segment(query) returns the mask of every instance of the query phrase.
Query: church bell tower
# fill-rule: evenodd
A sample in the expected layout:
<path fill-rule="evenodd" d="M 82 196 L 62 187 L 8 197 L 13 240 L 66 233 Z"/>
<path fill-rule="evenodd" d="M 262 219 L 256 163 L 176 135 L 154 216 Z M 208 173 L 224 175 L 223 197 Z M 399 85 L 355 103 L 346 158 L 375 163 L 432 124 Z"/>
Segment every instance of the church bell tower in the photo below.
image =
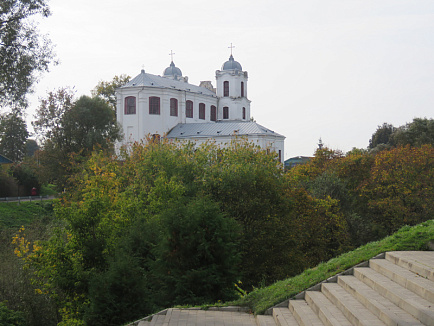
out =
<path fill-rule="evenodd" d="M 250 121 L 250 102 L 247 97 L 247 85 L 248 75 L 246 71 L 243 71 L 240 63 L 234 60 L 232 52 L 228 60 L 223 64 L 221 70 L 216 70 L 216 80 L 217 96 L 219 99 L 217 120 L 222 121 L 229 120 Z M 232 44 L 231 46 L 231 53 L 232 51 Z"/>

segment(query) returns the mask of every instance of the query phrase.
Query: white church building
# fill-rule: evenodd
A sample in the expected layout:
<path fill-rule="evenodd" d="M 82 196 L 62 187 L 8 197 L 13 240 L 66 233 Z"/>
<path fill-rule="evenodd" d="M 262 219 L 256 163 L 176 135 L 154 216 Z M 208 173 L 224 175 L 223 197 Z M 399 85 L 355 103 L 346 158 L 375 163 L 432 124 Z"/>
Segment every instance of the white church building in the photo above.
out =
<path fill-rule="evenodd" d="M 201 143 L 211 139 L 217 143 L 224 144 L 229 142 L 235 137 L 244 137 L 259 146 L 276 152 L 282 163 L 284 159 L 284 141 L 285 137 L 250 120 L 250 100 L 248 100 L 247 71 L 243 71 L 241 65 L 235 61 L 232 55 L 222 66 L 221 70 L 216 70 L 216 88 L 213 87 L 211 81 L 202 81 L 199 86 L 188 84 L 188 77 L 184 77 L 181 71 L 172 61 L 169 67 L 165 69 L 162 76 L 153 75 L 142 70 L 140 74 L 116 90 L 117 104 L 117 119 L 124 131 L 124 139 L 122 145 L 141 140 L 148 134 L 158 137 L 166 137 L 170 139 L 189 140 Z"/>

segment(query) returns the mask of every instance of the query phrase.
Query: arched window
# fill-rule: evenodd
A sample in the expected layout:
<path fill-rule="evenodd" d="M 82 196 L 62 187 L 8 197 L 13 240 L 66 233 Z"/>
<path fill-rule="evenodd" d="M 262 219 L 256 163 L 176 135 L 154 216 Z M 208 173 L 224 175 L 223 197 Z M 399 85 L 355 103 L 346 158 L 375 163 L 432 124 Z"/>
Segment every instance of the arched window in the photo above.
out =
<path fill-rule="evenodd" d="M 160 115 L 160 98 L 158 97 L 149 97 L 149 114 L 156 115 Z"/>
<path fill-rule="evenodd" d="M 241 85 L 241 97 L 244 97 L 244 83 L 242 80 Z"/>
<path fill-rule="evenodd" d="M 246 109 L 247 108 L 243 107 L 242 112 L 242 119 L 245 120 L 246 118 Z"/>
<path fill-rule="evenodd" d="M 229 81 L 224 81 L 223 85 L 224 91 L 224 97 L 228 97 L 229 95 Z"/>
<path fill-rule="evenodd" d="M 217 121 L 217 113 L 216 106 L 211 106 L 210 119 L 212 121 Z"/>
<path fill-rule="evenodd" d="M 199 103 L 199 119 L 205 120 L 205 104 L 203 103 Z"/>
<path fill-rule="evenodd" d="M 227 107 L 223 107 L 223 119 L 229 119 L 229 108 Z"/>
<path fill-rule="evenodd" d="M 187 100 L 186 103 L 186 117 L 189 118 L 193 118 L 193 102 L 189 100 Z"/>
<path fill-rule="evenodd" d="M 127 115 L 132 114 L 136 114 L 136 98 L 132 96 L 130 96 L 125 98 L 125 102 L 124 113 Z"/>
<path fill-rule="evenodd" d="M 178 116 L 178 100 L 174 98 L 171 98 L 170 101 L 170 116 Z"/>

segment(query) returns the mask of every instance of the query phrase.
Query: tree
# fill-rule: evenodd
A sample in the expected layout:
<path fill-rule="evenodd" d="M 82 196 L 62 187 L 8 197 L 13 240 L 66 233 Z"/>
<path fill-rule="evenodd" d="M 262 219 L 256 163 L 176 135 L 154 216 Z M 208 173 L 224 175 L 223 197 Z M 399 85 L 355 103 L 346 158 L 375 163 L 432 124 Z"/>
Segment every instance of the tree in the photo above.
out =
<path fill-rule="evenodd" d="M 54 59 L 51 43 L 46 37 L 38 35 L 35 23 L 30 21 L 30 17 L 37 15 L 46 17 L 50 14 L 48 6 L 45 0 L 3 0 L 0 4 L 0 106 L 7 106 L 26 105 L 26 94 L 30 92 L 32 86 L 38 78 L 39 73 L 47 71 L 50 63 Z"/>
<path fill-rule="evenodd" d="M 385 123 L 381 126 L 379 126 L 369 142 L 369 149 L 371 149 L 371 153 L 379 152 L 384 149 L 390 148 L 392 146 L 405 146 L 407 145 L 419 147 L 425 144 L 429 144 L 434 145 L 434 120 L 425 118 L 414 118 L 412 122 L 396 128 L 389 124 Z"/>
<path fill-rule="evenodd" d="M 62 119 L 64 114 L 71 109 L 74 102 L 74 96 L 75 92 L 72 88 L 64 87 L 54 91 L 48 92 L 47 97 L 40 99 L 40 105 L 36 112 L 35 116 L 36 120 L 32 122 L 32 126 L 34 127 L 35 131 L 44 143 L 48 138 L 51 142 L 55 142 L 60 146 L 63 140 L 63 128 Z"/>
<path fill-rule="evenodd" d="M 47 98 L 41 100 L 41 104 L 35 116 L 37 120 L 32 123 L 36 131 L 43 140 L 43 149 L 40 154 L 39 158 L 42 165 L 42 172 L 44 181 L 51 181 L 56 183 L 61 190 L 66 184 L 66 180 L 73 172 L 74 162 L 80 162 L 86 159 L 96 146 L 105 149 L 111 147 L 113 142 L 121 138 L 121 133 L 114 113 L 108 105 L 102 98 L 83 96 L 74 102 L 73 97 L 73 90 L 66 88 L 62 88 L 54 92 L 50 92 Z"/>
<path fill-rule="evenodd" d="M 26 146 L 26 156 L 27 156 L 31 157 L 34 156 L 36 151 L 39 150 L 39 147 L 37 143 L 34 139 L 27 139 L 25 146 Z"/>
<path fill-rule="evenodd" d="M 0 120 L 0 152 L 13 161 L 18 162 L 22 160 L 26 153 L 26 140 L 29 135 L 25 122 L 21 115 L 18 111 L 14 110 L 13 112 L 8 114 Z"/>
<path fill-rule="evenodd" d="M 19 186 L 24 190 L 19 191 L 19 195 L 24 195 L 26 196 L 31 195 L 31 189 L 36 187 L 37 193 L 40 193 L 40 184 L 35 172 L 31 167 L 26 164 L 15 164 L 10 170 L 13 176 L 16 180 Z"/>
<path fill-rule="evenodd" d="M 390 150 L 378 153 L 375 157 L 375 162 L 371 170 L 369 179 L 361 187 L 361 194 L 368 199 L 369 214 L 378 231 L 382 236 L 394 232 L 405 224 L 413 225 L 432 218 L 434 203 L 434 168 L 434 148 L 430 145 L 423 145 L 419 147 L 412 147 L 408 145 L 404 147 L 399 146 Z"/>
<path fill-rule="evenodd" d="M 233 285 L 239 279 L 239 270 L 240 254 L 238 248 L 239 226 L 235 220 L 225 217 L 220 210 L 219 205 L 208 198 L 191 199 L 187 204 L 179 202 L 173 207 L 167 208 L 159 217 L 161 225 L 160 238 L 153 253 L 156 258 L 151 267 L 154 278 L 159 280 L 153 286 L 155 295 L 160 304 L 197 304 L 215 302 L 222 300 L 235 299 Z"/>
<path fill-rule="evenodd" d="M 392 134 L 394 133 L 396 129 L 393 125 L 385 123 L 384 122 L 382 126 L 378 126 L 376 131 L 372 136 L 369 142 L 369 148 L 372 149 L 376 147 L 381 144 L 389 145 L 393 145 L 391 142 L 392 138 Z"/>
<path fill-rule="evenodd" d="M 62 124 L 64 135 L 63 140 L 69 152 L 76 152 L 83 151 L 87 156 L 94 148 L 97 145 L 105 149 L 113 142 L 121 138 L 121 132 L 114 113 L 103 99 L 96 97 L 81 96 L 73 105 L 70 110 L 66 111 L 62 118 Z"/>
<path fill-rule="evenodd" d="M 395 144 L 403 146 L 407 145 L 419 147 L 424 144 L 429 144 L 434 145 L 434 120 L 425 118 L 414 118 L 412 122 L 400 127 L 393 133 L 392 137 Z"/>
<path fill-rule="evenodd" d="M 106 101 L 110 105 L 112 109 L 116 112 L 116 97 L 115 93 L 116 89 L 126 84 L 131 78 L 129 75 L 122 74 L 114 77 L 112 81 L 100 81 L 97 85 L 92 91 L 92 95 L 100 97 Z"/>

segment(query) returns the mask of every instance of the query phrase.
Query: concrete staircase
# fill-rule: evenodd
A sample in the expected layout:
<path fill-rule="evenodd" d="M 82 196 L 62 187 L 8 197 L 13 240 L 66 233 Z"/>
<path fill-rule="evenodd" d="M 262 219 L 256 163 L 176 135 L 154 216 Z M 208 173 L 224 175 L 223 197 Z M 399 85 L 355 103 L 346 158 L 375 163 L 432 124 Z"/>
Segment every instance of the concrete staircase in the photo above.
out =
<path fill-rule="evenodd" d="M 319 291 L 307 291 L 297 300 L 289 300 L 287 307 L 277 307 L 272 309 L 272 316 L 263 316 L 256 319 L 257 325 L 302 326 L 338 325 L 345 326 L 355 325 L 359 326 L 402 325 L 434 325 L 434 252 L 390 252 L 385 254 L 385 259 L 371 259 L 368 267 L 353 268 L 353 275 L 342 275 L 337 277 L 334 282 L 322 283 Z"/>
<path fill-rule="evenodd" d="M 399 326 L 434 325 L 434 251 L 426 252 L 389 252 L 384 255 L 384 259 L 372 259 L 363 267 L 357 267 L 336 277 L 330 279 L 296 296 L 296 300 L 290 300 L 269 310 L 269 315 L 254 316 L 243 311 L 242 307 L 233 307 L 217 308 L 206 311 L 195 309 L 170 309 L 132 324 L 136 326 L 185 326 L 189 325 L 252 326 L 324 326 L 349 326 L 353 325 L 362 326 Z"/>

